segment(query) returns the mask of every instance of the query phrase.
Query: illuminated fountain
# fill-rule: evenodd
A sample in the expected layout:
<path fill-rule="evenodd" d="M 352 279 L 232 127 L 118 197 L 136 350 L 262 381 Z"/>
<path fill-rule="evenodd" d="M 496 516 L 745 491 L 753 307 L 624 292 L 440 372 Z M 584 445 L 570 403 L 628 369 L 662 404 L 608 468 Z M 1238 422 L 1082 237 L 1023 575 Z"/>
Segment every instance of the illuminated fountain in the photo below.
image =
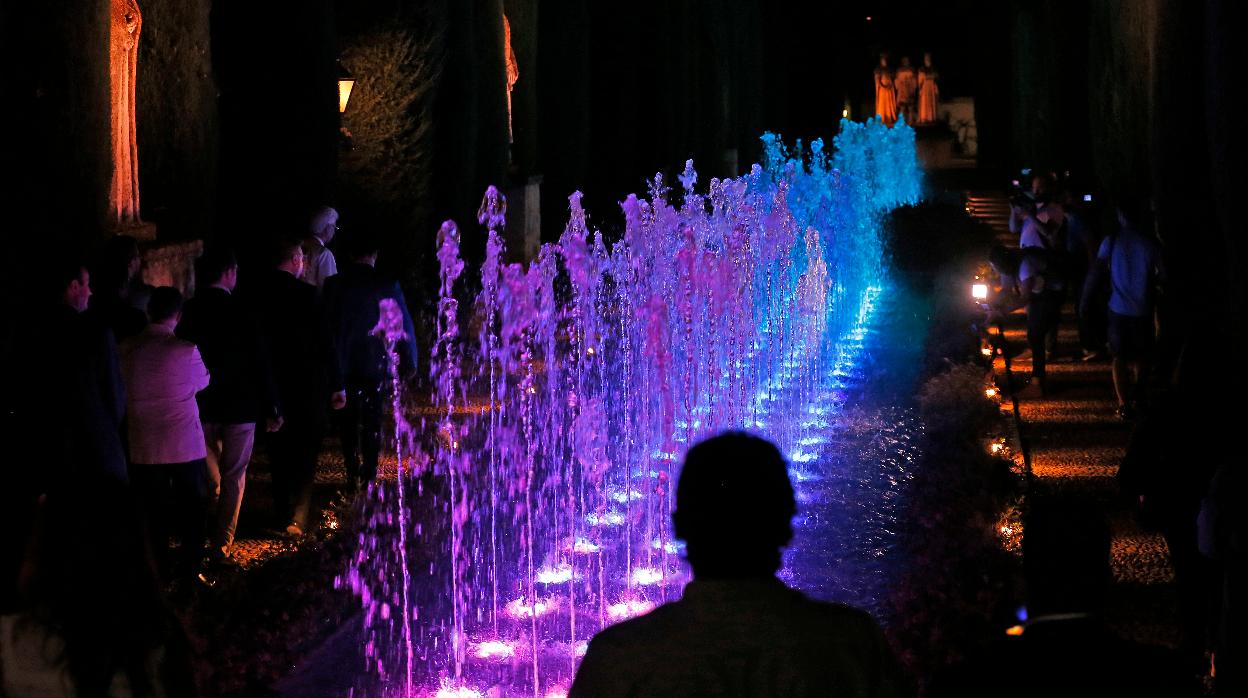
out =
<path fill-rule="evenodd" d="M 433 394 L 418 428 L 398 414 L 399 478 L 370 487 L 358 552 L 340 582 L 360 597 L 369 669 L 387 695 L 473 696 L 488 695 L 556 696 L 564 694 L 590 637 L 600 629 L 678 597 L 688 576 L 669 522 L 678 464 L 688 444 L 725 429 L 759 430 L 789 454 L 796 480 L 821 478 L 819 449 L 833 438 L 838 386 L 851 369 L 885 273 L 881 220 L 891 208 L 918 200 L 919 175 L 910 128 L 844 122 L 830 158 L 820 141 L 788 151 L 771 133 L 763 137 L 764 161 L 742 177 L 711 181 L 704 190 L 690 161 L 674 195 L 657 175 L 645 199 L 631 194 L 622 204 L 624 236 L 612 241 L 588 226 L 579 191 L 569 198 L 569 221 L 557 244 L 546 244 L 530 265 L 504 264 L 505 199 L 491 186 L 477 216 L 488 238 L 477 298 L 457 298 L 457 281 L 465 271 L 456 226 L 448 221 L 439 233 L 437 255 L 441 268 L 437 336 L 429 341 Z M 460 333 L 459 301 L 472 302 L 472 333 Z"/>

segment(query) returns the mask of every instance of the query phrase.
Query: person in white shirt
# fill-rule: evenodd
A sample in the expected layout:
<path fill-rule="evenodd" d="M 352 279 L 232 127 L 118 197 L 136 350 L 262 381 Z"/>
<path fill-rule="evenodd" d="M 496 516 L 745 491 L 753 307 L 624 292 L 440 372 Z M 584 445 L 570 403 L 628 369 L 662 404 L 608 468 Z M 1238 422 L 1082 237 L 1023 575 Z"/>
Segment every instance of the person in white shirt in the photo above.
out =
<path fill-rule="evenodd" d="M 311 219 L 309 233 L 303 244 L 305 259 L 302 280 L 314 286 L 319 290 L 323 288 L 325 280 L 337 274 L 337 267 L 335 255 L 328 247 L 337 232 L 339 215 L 335 209 L 323 206 Z"/>

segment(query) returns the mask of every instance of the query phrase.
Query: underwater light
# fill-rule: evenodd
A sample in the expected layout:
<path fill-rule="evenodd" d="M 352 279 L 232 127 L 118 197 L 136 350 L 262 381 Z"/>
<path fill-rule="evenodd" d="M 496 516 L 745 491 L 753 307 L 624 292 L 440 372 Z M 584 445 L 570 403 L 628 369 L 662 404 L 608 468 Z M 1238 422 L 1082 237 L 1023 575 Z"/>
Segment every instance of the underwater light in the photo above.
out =
<path fill-rule="evenodd" d="M 653 602 L 642 600 L 631 599 L 607 606 L 607 614 L 612 620 L 619 621 L 645 614 L 652 610 L 656 606 Z"/>
<path fill-rule="evenodd" d="M 516 650 L 514 644 L 502 641 L 485 641 L 477 645 L 474 649 L 474 656 L 481 659 L 510 658 L 515 656 Z M 480 695 L 475 693 L 464 694 L 460 693 L 452 693 L 451 696 L 472 695 Z"/>
<path fill-rule="evenodd" d="M 579 554 L 592 554 L 600 552 L 601 547 L 588 539 L 583 537 L 578 537 L 575 541 L 566 546 L 564 550 Z"/>
<path fill-rule="evenodd" d="M 531 618 L 535 616 L 539 617 L 553 610 L 558 609 L 558 599 L 539 600 L 530 605 L 522 598 L 518 598 L 508 603 L 505 608 L 506 615 L 515 619 L 524 619 Z"/>
<path fill-rule="evenodd" d="M 631 581 L 635 584 L 642 586 L 650 586 L 660 582 L 665 578 L 663 573 L 659 568 L 645 567 L 638 567 L 633 570 Z"/>
<path fill-rule="evenodd" d="M 571 581 L 573 577 L 573 572 L 571 567 L 567 564 L 556 567 L 544 567 L 536 572 L 535 580 L 539 583 L 544 584 L 562 584 Z"/>

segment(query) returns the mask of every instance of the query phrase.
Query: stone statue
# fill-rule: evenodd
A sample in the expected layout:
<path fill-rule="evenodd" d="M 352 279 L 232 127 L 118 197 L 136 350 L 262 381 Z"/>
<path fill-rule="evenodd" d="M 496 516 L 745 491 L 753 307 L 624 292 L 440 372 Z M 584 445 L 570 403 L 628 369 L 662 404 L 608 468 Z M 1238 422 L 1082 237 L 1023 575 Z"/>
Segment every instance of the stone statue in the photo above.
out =
<path fill-rule="evenodd" d="M 893 71 L 889 68 L 886 54 L 881 54 L 878 67 L 874 70 L 876 113 L 886 125 L 890 126 L 894 124 L 897 118 L 896 97 Z"/>
<path fill-rule="evenodd" d="M 924 66 L 920 68 L 918 77 L 919 93 L 918 123 L 931 123 L 936 121 L 938 117 L 939 94 L 938 81 L 938 74 L 932 65 L 932 57 L 930 52 L 925 52 L 924 57 Z"/>
<path fill-rule="evenodd" d="M 113 169 L 109 194 L 109 222 L 119 229 L 141 227 L 139 195 L 136 120 L 135 114 L 137 53 L 142 20 L 136 0 L 111 0 L 110 51 L 110 96 L 111 116 L 110 120 Z"/>
<path fill-rule="evenodd" d="M 916 115 L 917 74 L 910 61 L 909 57 L 902 57 L 900 65 L 896 72 L 895 83 L 898 110 L 904 118 L 906 123 L 914 124 Z"/>
<path fill-rule="evenodd" d="M 509 142 L 514 142 L 514 138 L 512 122 L 512 92 L 515 84 L 518 80 L 519 74 L 518 65 L 514 51 L 512 47 L 510 23 L 506 15 L 504 17 L 505 60 L 506 64 L 507 94 L 507 103 L 509 138 Z"/>

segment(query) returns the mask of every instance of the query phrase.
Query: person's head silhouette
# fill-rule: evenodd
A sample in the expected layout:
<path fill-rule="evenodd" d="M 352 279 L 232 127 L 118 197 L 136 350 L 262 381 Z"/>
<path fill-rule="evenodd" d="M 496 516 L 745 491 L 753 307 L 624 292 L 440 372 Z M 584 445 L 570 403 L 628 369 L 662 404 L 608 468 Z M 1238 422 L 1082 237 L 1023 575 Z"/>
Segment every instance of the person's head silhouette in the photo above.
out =
<path fill-rule="evenodd" d="M 1023 569 L 1027 587 L 1028 612 L 1033 617 L 1046 614 L 1102 611 L 1112 578 L 1111 565 L 1111 537 L 1108 522 L 1097 503 L 1038 499 L 1033 501 L 1024 522 L 1023 553 Z"/>
<path fill-rule="evenodd" d="M 676 537 L 686 542 L 688 559 L 697 579 L 725 579 L 767 577 L 774 575 L 780 566 L 780 550 L 793 538 L 791 520 L 796 512 L 795 500 L 785 461 L 776 447 L 764 439 L 741 432 L 727 432 L 696 444 L 687 453 L 676 491 L 676 509 L 673 516 Z"/>

